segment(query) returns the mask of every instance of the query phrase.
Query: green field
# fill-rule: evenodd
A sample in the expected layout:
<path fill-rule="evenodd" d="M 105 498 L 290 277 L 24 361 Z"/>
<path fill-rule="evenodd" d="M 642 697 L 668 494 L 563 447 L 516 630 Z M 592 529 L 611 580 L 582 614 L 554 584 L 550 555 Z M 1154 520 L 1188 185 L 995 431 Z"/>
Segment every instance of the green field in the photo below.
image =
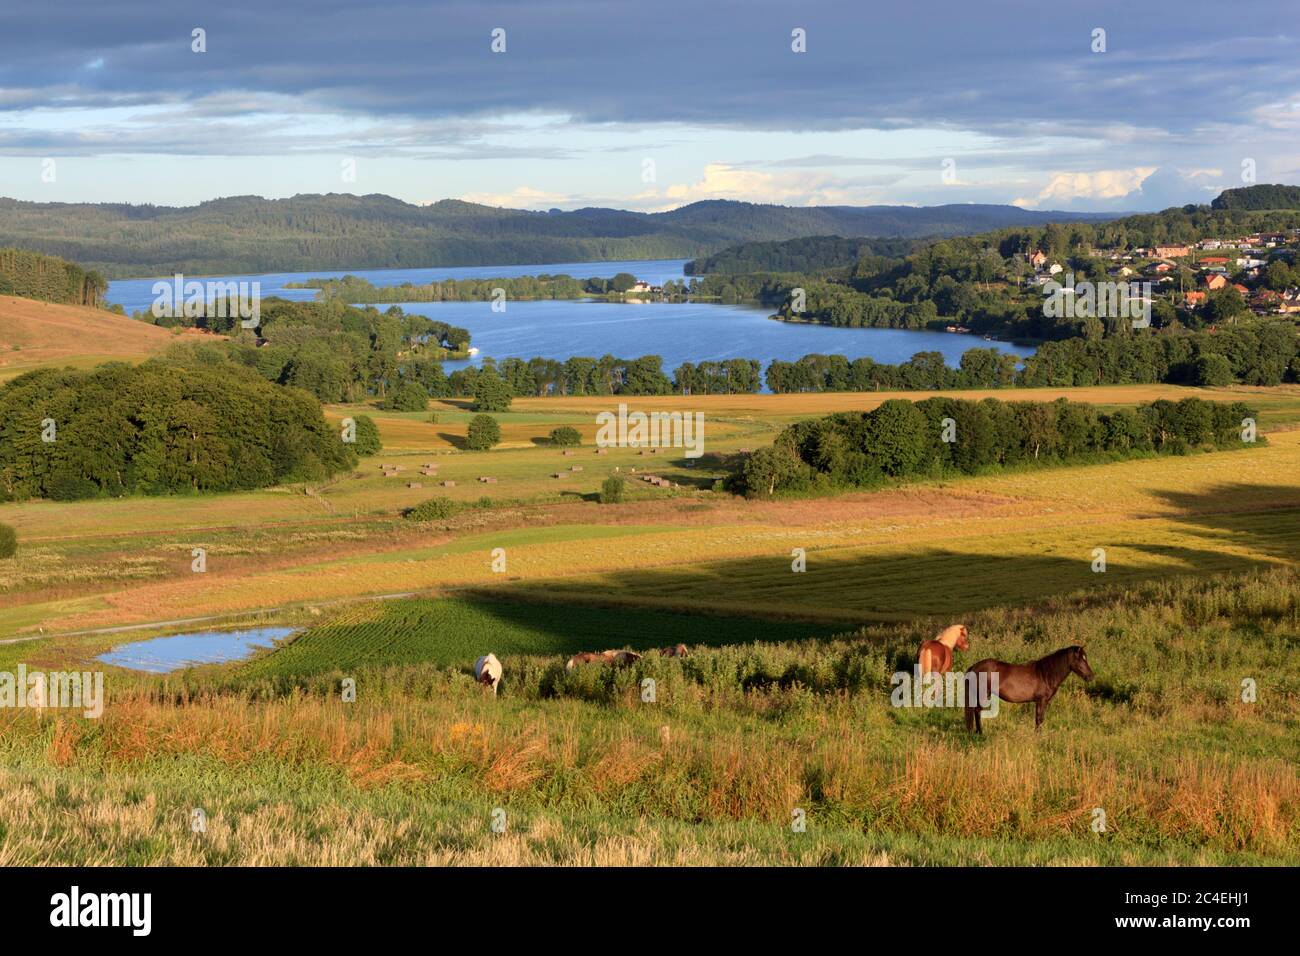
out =
<path fill-rule="evenodd" d="M 0 668 L 100 669 L 96 655 L 129 641 L 189 631 L 276 624 L 297 628 L 295 638 L 246 662 L 198 667 L 161 678 L 107 667 L 104 717 L 0 708 L 0 863 L 303 864 L 1099 864 L 1300 864 L 1300 674 L 1296 596 L 1300 591 L 1300 389 L 1286 386 L 1210 395 L 1257 405 L 1267 441 L 1242 450 L 1015 470 L 818 497 L 751 502 L 712 488 L 724 453 L 763 444 L 800 416 L 874 407 L 885 395 L 720 396 L 696 399 L 709 411 L 709 454 L 699 462 L 620 449 L 598 458 L 588 442 L 571 457 L 539 442 L 556 423 L 589 429 L 600 399 L 526 400 L 501 417 L 508 442 L 487 453 L 460 449 L 464 410 L 446 407 L 443 421 L 375 412 L 387 450 L 337 481 L 236 494 L 5 504 L 1 518 L 19 529 L 19 555 L 0 562 Z M 1070 643 L 1086 643 L 1097 680 L 1068 679 L 1036 734 L 1030 709 L 1010 705 L 974 739 L 953 711 L 891 707 L 889 675 L 912 667 L 920 641 L 957 619 L 971 626 L 972 647 L 957 666 L 988 656 L 1027 662 Z M 681 644 L 692 649 L 685 661 L 649 654 L 633 668 L 563 667 L 574 651 Z M 593 493 L 612 470 L 670 476 L 669 490 L 632 481 L 629 502 L 603 506 Z M 1111 408 L 1187 391 L 1159 386 L 1061 390 Z M 494 699 L 471 680 L 473 659 L 490 650 L 503 660 L 506 678 Z M 460 510 L 427 525 L 405 519 L 402 510 L 437 494 L 452 498 Z M 426 460 L 457 486 L 405 487 Z M 208 813 L 208 837 L 196 841 L 187 824 L 194 806 Z M 207 549 L 207 572 L 191 571 L 193 547 Z M 487 825 L 498 808 L 512 821 L 505 835 Z M 379 461 L 405 465 L 400 477 L 383 477 Z M 794 810 L 807 814 L 807 833 L 790 830 Z M 340 700 L 343 679 L 355 680 L 356 701 Z M 1106 549 L 1105 573 L 1091 568 L 1095 548 Z M 1104 834 L 1090 828 L 1098 807 L 1109 820 Z M 1253 703 L 1241 699 L 1245 679 L 1258 685 Z M 806 571 L 791 567 L 795 548 L 806 553 Z M 642 701 L 644 680 L 655 681 L 654 703 Z"/>
<path fill-rule="evenodd" d="M 1036 733 L 1031 708 L 1006 704 L 978 738 L 965 733 L 959 711 L 891 707 L 889 674 L 908 667 L 934 622 L 872 627 L 831 639 L 696 646 L 684 661 L 651 655 L 624 671 L 589 665 L 565 673 L 557 642 L 599 621 L 549 617 L 540 609 L 494 609 L 413 600 L 376 610 L 367 627 L 353 608 L 339 621 L 323 620 L 294 644 L 246 667 L 202 669 L 168 679 L 110 681 L 110 705 L 100 721 L 0 711 L 0 812 L 4 863 L 273 864 L 593 863 L 683 865 L 710 863 L 1143 865 L 1300 863 L 1300 663 L 1300 574 L 1293 568 L 1210 583 L 1168 582 L 1062 597 L 1032 608 L 996 610 L 969 616 L 972 646 L 961 665 L 985 655 L 1027 661 L 1073 642 L 1086 643 L 1096 679 L 1068 678 Z M 497 649 L 541 638 L 547 654 L 502 652 L 506 675 L 500 696 L 485 695 L 460 657 L 487 647 L 443 651 L 427 643 L 431 623 L 477 617 Z M 194 806 L 208 814 L 208 834 L 196 840 L 187 823 Z M 341 701 L 340 676 L 356 679 L 356 701 Z M 507 834 L 489 828 L 496 811 L 508 814 Z M 790 827 L 795 810 L 807 818 L 806 833 Z M 641 693 L 646 678 L 657 682 L 653 702 Z M 1246 679 L 1256 682 L 1256 695 L 1242 699 Z"/>
<path fill-rule="evenodd" d="M 836 629 L 823 625 L 669 613 L 632 609 L 453 599 L 415 599 L 364 605 L 339 613 L 337 620 L 313 627 L 284 646 L 240 668 L 241 677 L 290 677 L 367 667 L 381 667 L 426 663 L 454 666 L 465 665 L 490 650 L 498 655 L 569 655 L 586 650 L 612 648 L 648 649 L 685 643 L 701 646 L 719 646 L 757 640 L 777 642 L 828 636 Z"/>

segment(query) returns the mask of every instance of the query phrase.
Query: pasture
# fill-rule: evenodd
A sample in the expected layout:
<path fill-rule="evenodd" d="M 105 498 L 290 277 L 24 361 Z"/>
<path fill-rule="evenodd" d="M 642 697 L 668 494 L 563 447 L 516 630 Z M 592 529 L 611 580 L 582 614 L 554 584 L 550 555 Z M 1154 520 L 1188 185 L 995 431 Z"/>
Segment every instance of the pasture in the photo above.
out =
<path fill-rule="evenodd" d="M 99 669 L 95 655 L 129 640 L 202 628 L 284 623 L 299 629 L 282 647 L 247 661 L 155 677 L 109 668 L 104 718 L 0 710 L 0 862 L 156 863 L 1159 864 L 1300 862 L 1300 800 L 1294 771 L 1300 703 L 1296 607 L 1300 537 L 1300 388 L 1214 390 L 1256 405 L 1267 442 L 1246 450 L 1004 472 L 819 498 L 747 501 L 713 489 L 729 452 L 761 446 L 797 417 L 873 405 L 889 395 L 734 396 L 635 400 L 632 407 L 705 410 L 705 458 L 591 447 L 595 416 L 607 399 L 523 399 L 501 416 L 505 445 L 483 453 L 460 448 L 468 410 L 453 401 L 406 415 L 340 405 L 331 418 L 365 411 L 377 421 L 386 449 L 336 481 L 225 495 L 0 505 L 0 519 L 19 529 L 20 554 L 0 562 L 0 668 Z M 959 667 L 986 655 L 1025 662 L 1067 644 L 1086 643 L 1097 680 L 1067 679 L 1037 735 L 1031 708 L 1010 705 L 974 740 L 955 711 L 891 707 L 889 675 L 909 668 L 921 640 L 957 618 L 971 624 L 972 648 Z M 692 646 L 685 661 L 650 655 L 628 670 L 562 666 L 575 651 L 678 644 Z M 1163 386 L 1064 390 L 1112 406 L 1187 393 Z M 507 672 L 497 700 L 485 698 L 469 673 L 474 658 L 492 649 Z M 460 509 L 428 525 L 403 519 L 402 511 L 438 494 Z M 570 456 L 544 442 L 557 424 L 576 426 L 586 442 Z M 609 473 L 628 476 L 628 501 L 600 505 L 595 492 Z M 187 821 L 196 805 L 208 814 L 208 836 L 195 840 Z M 636 480 L 645 470 L 672 480 L 666 489 Z M 510 818 L 506 834 L 488 828 L 498 808 Z M 1058 397 L 1045 391 L 998 393 L 1000 398 Z M 192 570 L 193 548 L 206 551 L 206 572 Z M 642 701 L 643 679 L 657 682 L 654 703 Z M 1256 681 L 1258 698 L 1242 701 L 1243 679 Z M 356 701 L 339 696 L 346 678 L 356 681 Z"/>
<path fill-rule="evenodd" d="M 1300 785 L 1294 772 L 1300 696 L 1295 567 L 1205 582 L 1165 581 L 1057 597 L 1030 608 L 1001 608 L 969 616 L 972 646 L 961 665 L 985 655 L 1028 661 L 1064 644 L 1085 643 L 1097 675 L 1090 685 L 1069 677 L 1038 733 L 1029 707 L 1005 705 L 980 739 L 966 734 L 957 711 L 890 706 L 890 673 L 907 667 L 935 620 L 857 628 L 833 639 L 763 641 L 694 648 L 684 661 L 650 656 L 626 671 L 590 665 L 566 674 L 557 654 L 502 653 L 507 677 L 496 700 L 472 683 L 468 660 L 447 664 L 405 653 L 318 670 L 321 658 L 271 656 L 238 667 L 205 669 L 166 679 L 109 679 L 109 704 L 101 721 L 12 710 L 0 711 L 4 864 L 64 862 L 175 864 L 916 864 L 1155 865 L 1300 863 Z M 326 617 L 288 648 L 334 647 L 343 653 L 368 620 L 385 620 L 413 643 L 429 632 L 428 601 Z M 192 807 L 205 809 L 209 832 L 197 839 L 187 824 Z M 356 700 L 341 700 L 342 677 L 356 680 Z M 639 690 L 647 676 L 657 682 L 652 703 Z M 490 829 L 496 811 L 506 812 L 506 833 Z M 515 640 L 504 615 L 496 639 Z M 1243 700 L 1244 679 L 1256 681 L 1256 696 Z M 608 623 L 634 631 L 614 612 Z"/>

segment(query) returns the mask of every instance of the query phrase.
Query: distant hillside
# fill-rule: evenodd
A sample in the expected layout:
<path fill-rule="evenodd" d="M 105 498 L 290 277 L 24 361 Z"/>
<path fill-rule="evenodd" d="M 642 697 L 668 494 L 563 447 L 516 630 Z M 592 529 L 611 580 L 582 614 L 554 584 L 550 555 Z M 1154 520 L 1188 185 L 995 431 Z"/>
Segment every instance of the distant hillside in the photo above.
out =
<path fill-rule="evenodd" d="M 51 302 L 91 306 L 101 305 L 107 286 L 105 280 L 97 272 L 88 272 L 80 266 L 59 258 L 25 250 L 0 248 L 0 295 L 12 295 Z"/>
<path fill-rule="evenodd" d="M 185 273 L 195 275 L 277 271 L 518 264 L 625 259 L 695 257 L 738 243 L 815 236 L 885 237 L 958 236 L 1002 227 L 1081 219 L 1098 220 L 1107 216 L 1032 211 L 997 205 L 788 207 L 727 201 L 702 201 L 669 212 L 649 214 L 598 208 L 545 212 L 504 209 L 451 200 L 418 207 L 384 195 L 327 194 L 269 200 L 250 196 L 219 199 L 188 208 L 145 205 L 34 203 L 0 198 L 0 245 L 15 245 L 74 260 L 114 278 Z"/>
<path fill-rule="evenodd" d="M 48 365 L 70 365 L 84 367 L 112 360 L 140 361 L 163 350 L 175 337 L 168 330 L 130 319 L 102 309 L 56 304 L 0 295 L 0 381 L 34 367 Z"/>
<path fill-rule="evenodd" d="M 1222 210 L 1238 209 L 1243 210 L 1293 210 L 1300 209 L 1300 186 L 1293 186 L 1277 184 L 1260 184 L 1254 186 L 1225 190 L 1212 202 L 1212 208 Z"/>
<path fill-rule="evenodd" d="M 788 240 L 742 243 L 687 263 L 684 270 L 687 275 L 728 274 L 742 274 L 760 272 L 787 272 L 810 273 L 830 269 L 851 267 L 865 256 L 904 257 L 923 243 L 923 239 L 893 238 L 844 238 L 836 236 L 814 236 Z"/>

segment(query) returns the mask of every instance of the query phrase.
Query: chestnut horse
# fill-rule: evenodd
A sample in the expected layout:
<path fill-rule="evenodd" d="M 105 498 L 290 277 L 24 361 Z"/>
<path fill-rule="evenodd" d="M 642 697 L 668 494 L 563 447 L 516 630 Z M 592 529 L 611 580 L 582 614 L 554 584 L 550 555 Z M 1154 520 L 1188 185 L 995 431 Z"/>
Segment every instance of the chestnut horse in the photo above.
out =
<path fill-rule="evenodd" d="M 1046 709 L 1059 687 L 1072 671 L 1088 682 L 1094 675 L 1082 646 L 1069 646 L 1028 664 L 1013 664 L 993 659 L 985 659 L 975 664 L 967 673 L 991 672 L 997 674 L 996 694 L 1001 701 L 1017 703 L 1033 701 L 1036 705 L 1035 725 L 1038 730 L 1044 721 Z M 967 729 L 982 733 L 980 715 L 982 706 L 978 702 L 965 704 L 965 718 Z"/>
<path fill-rule="evenodd" d="M 966 625 L 951 625 L 938 634 L 934 640 L 925 641 L 921 646 L 918 658 L 919 673 L 923 675 L 931 672 L 946 673 L 951 670 L 954 657 L 954 648 L 966 651 L 969 647 L 967 636 L 968 632 Z"/>

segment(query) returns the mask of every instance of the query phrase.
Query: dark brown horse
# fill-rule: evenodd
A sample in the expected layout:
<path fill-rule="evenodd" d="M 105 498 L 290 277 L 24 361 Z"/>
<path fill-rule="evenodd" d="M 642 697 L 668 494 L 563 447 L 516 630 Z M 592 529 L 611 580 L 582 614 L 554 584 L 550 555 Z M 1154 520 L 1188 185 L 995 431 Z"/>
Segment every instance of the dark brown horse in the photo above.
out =
<path fill-rule="evenodd" d="M 1029 664 L 1013 664 L 993 659 L 982 660 L 969 669 L 968 673 L 997 673 L 996 694 L 1001 701 L 1017 703 L 1033 701 L 1036 705 L 1035 724 L 1037 730 L 1043 723 L 1047 706 L 1071 671 L 1089 682 L 1094 676 L 1082 646 L 1069 646 Z M 965 705 L 966 728 L 982 734 L 980 714 L 982 705 L 978 701 Z"/>

